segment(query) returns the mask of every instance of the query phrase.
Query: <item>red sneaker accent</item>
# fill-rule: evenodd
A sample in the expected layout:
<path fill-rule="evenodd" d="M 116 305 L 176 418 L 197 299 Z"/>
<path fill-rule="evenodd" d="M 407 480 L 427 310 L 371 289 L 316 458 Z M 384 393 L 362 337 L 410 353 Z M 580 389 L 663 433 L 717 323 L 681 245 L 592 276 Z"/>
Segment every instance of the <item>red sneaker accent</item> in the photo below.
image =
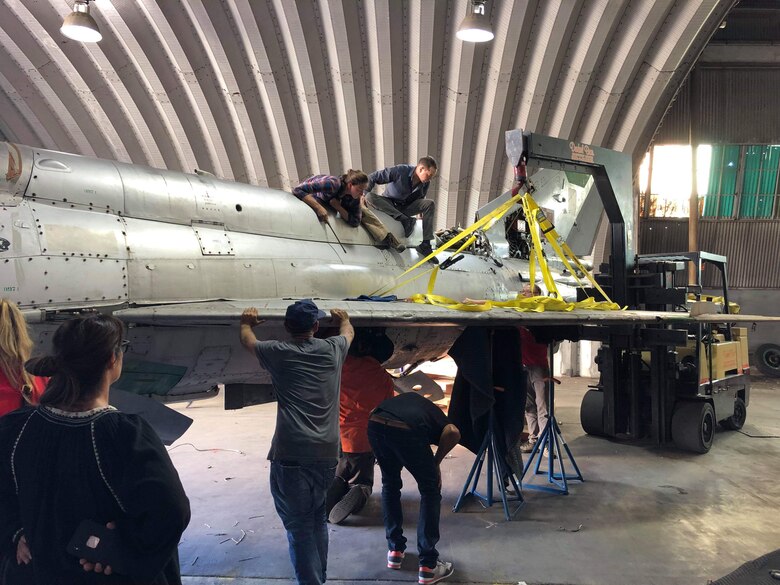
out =
<path fill-rule="evenodd" d="M 387 552 L 387 567 L 391 569 L 398 570 L 400 569 L 403 560 L 405 556 L 405 552 L 401 551 L 391 551 L 393 550 Z"/>

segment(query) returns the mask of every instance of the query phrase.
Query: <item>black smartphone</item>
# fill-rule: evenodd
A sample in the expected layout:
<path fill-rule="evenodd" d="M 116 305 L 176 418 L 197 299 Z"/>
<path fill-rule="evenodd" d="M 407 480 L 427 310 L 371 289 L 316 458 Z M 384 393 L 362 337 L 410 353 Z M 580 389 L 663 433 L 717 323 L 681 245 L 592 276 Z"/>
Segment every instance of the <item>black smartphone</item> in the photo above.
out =
<path fill-rule="evenodd" d="M 110 566 L 114 573 L 127 574 L 128 565 L 129 563 L 126 552 L 122 546 L 119 535 L 115 529 L 109 529 L 104 525 L 91 520 L 85 520 L 80 523 L 67 546 L 67 552 L 76 557 L 85 559 L 93 563 L 100 563 L 104 566 Z"/>

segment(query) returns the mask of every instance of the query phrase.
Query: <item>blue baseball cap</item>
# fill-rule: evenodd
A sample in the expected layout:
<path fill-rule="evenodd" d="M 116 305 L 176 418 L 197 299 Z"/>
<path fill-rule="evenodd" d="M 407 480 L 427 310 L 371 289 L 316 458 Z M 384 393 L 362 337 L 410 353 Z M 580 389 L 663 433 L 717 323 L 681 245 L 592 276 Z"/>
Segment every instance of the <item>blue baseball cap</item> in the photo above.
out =
<path fill-rule="evenodd" d="M 326 313 L 318 308 L 312 299 L 302 299 L 295 302 L 287 307 L 286 315 L 285 319 L 290 328 L 296 331 L 307 331 L 312 329 L 317 321 L 325 317 Z"/>

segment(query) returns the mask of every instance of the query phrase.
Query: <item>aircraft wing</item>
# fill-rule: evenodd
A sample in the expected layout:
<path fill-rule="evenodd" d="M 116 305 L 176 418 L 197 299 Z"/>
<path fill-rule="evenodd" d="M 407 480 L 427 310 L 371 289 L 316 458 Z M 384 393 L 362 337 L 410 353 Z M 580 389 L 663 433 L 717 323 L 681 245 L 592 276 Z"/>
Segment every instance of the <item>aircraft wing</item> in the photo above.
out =
<path fill-rule="evenodd" d="M 691 316 L 685 312 L 614 311 L 577 310 L 571 311 L 520 312 L 505 308 L 493 308 L 487 311 L 464 311 L 426 304 L 398 301 L 393 302 L 351 301 L 332 299 L 314 299 L 318 306 L 327 313 L 334 308 L 346 309 L 354 326 L 412 327 L 421 325 L 432 326 L 583 325 L 660 324 L 721 323 L 750 323 L 766 321 L 780 321 L 780 317 L 769 317 L 754 315 L 713 313 Z M 243 310 L 248 307 L 256 307 L 261 318 L 271 322 L 283 322 L 287 306 L 295 299 L 218 300 L 189 303 L 141 306 L 116 311 L 115 315 L 127 323 L 163 326 L 223 326 L 236 325 Z M 323 320 L 323 326 L 328 324 L 329 316 Z"/>

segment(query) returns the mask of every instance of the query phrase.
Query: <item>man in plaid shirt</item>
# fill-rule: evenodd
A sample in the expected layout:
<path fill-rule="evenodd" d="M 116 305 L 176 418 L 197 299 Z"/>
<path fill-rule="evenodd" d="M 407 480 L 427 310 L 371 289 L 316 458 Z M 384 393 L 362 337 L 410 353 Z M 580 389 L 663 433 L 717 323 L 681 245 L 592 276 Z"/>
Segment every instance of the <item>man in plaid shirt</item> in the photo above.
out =
<path fill-rule="evenodd" d="M 363 171 L 350 169 L 347 173 L 339 177 L 328 175 L 315 175 L 305 180 L 292 190 L 293 194 L 312 208 L 320 221 L 328 222 L 328 207 L 334 209 L 345 222 L 354 228 L 362 224 L 378 244 L 392 247 L 399 252 L 405 251 L 405 246 L 399 242 L 393 234 L 389 232 L 376 215 L 366 207 L 363 192 L 368 184 L 368 177 Z"/>

